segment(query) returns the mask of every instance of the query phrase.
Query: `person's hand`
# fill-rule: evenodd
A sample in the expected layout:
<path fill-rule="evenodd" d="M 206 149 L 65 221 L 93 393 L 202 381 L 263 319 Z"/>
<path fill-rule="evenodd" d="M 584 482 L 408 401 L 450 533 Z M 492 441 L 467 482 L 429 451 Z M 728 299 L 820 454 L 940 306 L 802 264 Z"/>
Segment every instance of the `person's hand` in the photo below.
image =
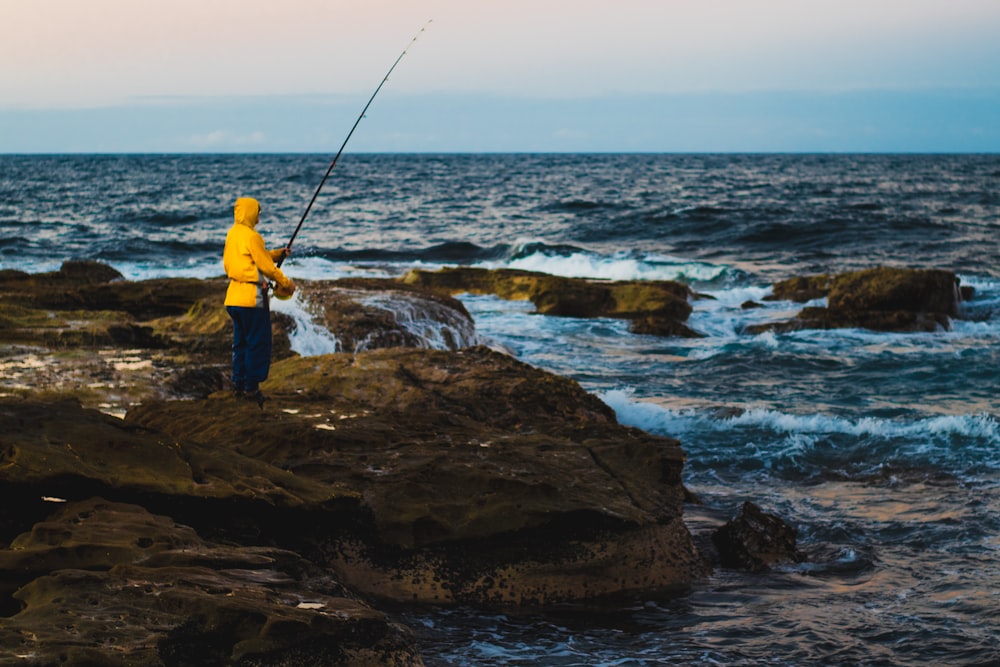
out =
<path fill-rule="evenodd" d="M 287 246 L 281 249 L 281 256 L 283 259 L 289 257 L 291 253 L 291 246 Z"/>
<path fill-rule="evenodd" d="M 274 287 L 274 294 L 279 300 L 286 300 L 291 298 L 296 290 L 296 285 L 293 280 L 289 279 L 287 286 L 284 286 L 276 284 Z"/>

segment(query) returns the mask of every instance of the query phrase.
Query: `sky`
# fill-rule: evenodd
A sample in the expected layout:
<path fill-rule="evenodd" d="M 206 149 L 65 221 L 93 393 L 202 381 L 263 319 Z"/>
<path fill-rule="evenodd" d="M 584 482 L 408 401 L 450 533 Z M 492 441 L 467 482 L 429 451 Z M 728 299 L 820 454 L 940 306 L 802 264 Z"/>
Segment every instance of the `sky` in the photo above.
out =
<path fill-rule="evenodd" d="M 1000 152 L 1000 0 L 426 0 L 169 0 L 0 0 L 0 153 L 67 152 L 328 152 L 336 150 L 395 58 L 407 51 L 352 137 L 350 149 L 357 152 L 626 151 L 679 152 Z"/>

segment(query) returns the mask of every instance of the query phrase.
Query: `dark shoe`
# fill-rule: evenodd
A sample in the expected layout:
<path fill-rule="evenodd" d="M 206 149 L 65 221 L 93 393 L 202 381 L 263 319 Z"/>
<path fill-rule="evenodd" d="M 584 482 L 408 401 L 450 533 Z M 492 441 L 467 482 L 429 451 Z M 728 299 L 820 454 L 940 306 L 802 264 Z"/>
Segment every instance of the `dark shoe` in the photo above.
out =
<path fill-rule="evenodd" d="M 236 399 L 240 399 L 245 398 L 246 395 L 245 390 L 241 389 L 234 389 L 233 394 Z"/>
<path fill-rule="evenodd" d="M 260 409 L 263 409 L 264 403 L 267 399 L 267 398 L 259 389 L 254 392 L 246 392 L 242 397 L 248 400 L 255 401 L 258 405 Z"/>

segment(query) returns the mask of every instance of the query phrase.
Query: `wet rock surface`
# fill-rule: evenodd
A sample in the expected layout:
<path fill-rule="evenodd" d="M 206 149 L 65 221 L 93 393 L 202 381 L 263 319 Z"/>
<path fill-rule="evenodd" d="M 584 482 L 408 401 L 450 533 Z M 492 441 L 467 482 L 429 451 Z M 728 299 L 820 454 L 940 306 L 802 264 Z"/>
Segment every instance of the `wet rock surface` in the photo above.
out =
<path fill-rule="evenodd" d="M 310 535 L 313 545 L 347 585 L 368 595 L 402 601 L 543 604 L 681 586 L 699 576 L 704 566 L 691 544 L 681 516 L 683 454 L 677 442 L 618 425 L 610 408 L 572 382 L 479 346 L 454 353 L 400 349 L 293 359 L 277 363 L 263 388 L 271 397 L 264 414 L 247 413 L 248 406 L 221 395 L 202 402 L 148 403 L 130 412 L 126 421 L 214 448 L 226 448 L 308 480 L 354 490 L 363 498 L 364 509 L 348 532 Z"/>
<path fill-rule="evenodd" d="M 698 333 L 689 328 L 685 323 L 692 310 L 688 300 L 695 296 L 687 285 L 671 281 L 602 281 L 563 277 L 521 270 L 503 269 L 491 270 L 465 267 L 434 271 L 411 270 L 402 280 L 406 284 L 417 285 L 451 294 L 465 293 L 490 294 L 513 300 L 530 300 L 540 314 L 584 318 L 605 317 L 631 320 L 633 332 L 664 336 L 699 337 Z"/>
<path fill-rule="evenodd" d="M 21 585 L 11 598 L 23 607 L 8 618 L 0 619 L 0 664 L 45 665 L 421 665 L 407 631 L 349 593 L 323 571 L 293 553 L 277 549 L 208 543 L 190 528 L 136 506 L 93 498 L 66 504 L 0 551 L 0 564 L 8 587 L 12 579 Z"/>
<path fill-rule="evenodd" d="M 316 315 L 317 321 L 327 330 L 335 333 L 339 343 L 338 352 L 353 352 L 390 347 L 406 347 L 456 350 L 476 344 L 475 325 L 463 304 L 452 297 L 392 280 L 349 278 L 332 281 L 299 281 L 302 294 Z"/>
<path fill-rule="evenodd" d="M 826 307 L 806 307 L 792 320 L 748 327 L 747 332 L 753 334 L 765 331 L 792 331 L 804 329 L 862 328 L 880 331 L 931 331 L 950 328 L 952 319 L 960 316 L 963 293 L 956 274 L 945 270 L 890 268 L 883 267 L 832 275 L 797 277 L 773 285 L 771 300 L 789 300 L 802 303 L 826 297 Z"/>
<path fill-rule="evenodd" d="M 225 390 L 230 328 L 222 303 L 224 280 L 128 281 L 104 265 L 82 261 L 48 274 L 0 273 L 0 392 L 0 533 L 7 548 L 0 550 L 0 664 L 182 665 L 421 664 L 408 635 L 371 604 L 395 602 L 538 605 L 675 591 L 704 575 L 707 569 L 683 522 L 682 451 L 678 442 L 618 425 L 610 408 L 575 384 L 479 345 L 462 304 L 438 291 L 394 281 L 317 282 L 303 286 L 312 316 L 355 352 L 302 358 L 290 350 L 298 320 L 274 313 L 275 355 L 263 410 Z M 438 332 L 431 343 L 421 325 Z"/>
<path fill-rule="evenodd" d="M 765 571 L 777 564 L 794 562 L 800 559 L 796 546 L 797 531 L 778 516 L 765 512 L 757 505 L 748 501 L 741 506 L 736 516 L 714 532 L 711 536 L 722 567 L 759 572 Z"/>

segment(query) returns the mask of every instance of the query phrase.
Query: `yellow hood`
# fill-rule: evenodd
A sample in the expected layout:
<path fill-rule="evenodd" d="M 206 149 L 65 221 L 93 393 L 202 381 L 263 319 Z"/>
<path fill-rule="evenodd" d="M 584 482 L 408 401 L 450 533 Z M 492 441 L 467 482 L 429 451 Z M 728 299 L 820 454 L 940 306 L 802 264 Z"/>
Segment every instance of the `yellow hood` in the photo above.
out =
<path fill-rule="evenodd" d="M 241 197 L 236 200 L 234 207 L 234 217 L 235 223 L 247 226 L 252 229 L 255 228 L 259 221 L 260 207 L 259 203 L 256 199 L 248 197 Z"/>

